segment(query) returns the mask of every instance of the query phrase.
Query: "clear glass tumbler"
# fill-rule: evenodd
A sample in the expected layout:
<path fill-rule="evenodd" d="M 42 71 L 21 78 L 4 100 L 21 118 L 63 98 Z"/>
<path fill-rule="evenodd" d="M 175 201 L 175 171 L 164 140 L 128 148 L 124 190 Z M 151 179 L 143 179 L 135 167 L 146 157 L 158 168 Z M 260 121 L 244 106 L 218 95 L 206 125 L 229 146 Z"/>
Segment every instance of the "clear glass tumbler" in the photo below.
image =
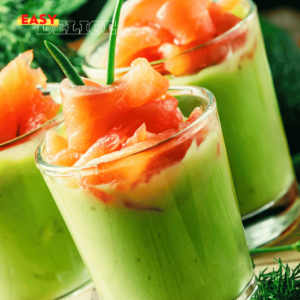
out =
<path fill-rule="evenodd" d="M 176 134 L 156 144 L 151 144 L 144 147 L 140 144 L 136 144 L 136 151 L 127 155 L 120 151 L 109 155 L 110 159 L 101 158 L 97 164 L 78 167 L 62 167 L 47 164 L 43 158 L 45 142 L 41 144 L 36 153 L 36 162 L 61 212 L 91 275 L 101 299 L 106 300 L 120 299 L 124 300 L 183 299 L 197 299 L 201 295 L 201 300 L 216 299 L 249 299 L 256 287 L 255 279 L 234 190 L 214 96 L 208 90 L 195 87 L 172 87 L 168 92 L 179 100 L 179 106 L 184 115 L 188 116 L 197 105 L 205 111 L 200 118 Z"/>

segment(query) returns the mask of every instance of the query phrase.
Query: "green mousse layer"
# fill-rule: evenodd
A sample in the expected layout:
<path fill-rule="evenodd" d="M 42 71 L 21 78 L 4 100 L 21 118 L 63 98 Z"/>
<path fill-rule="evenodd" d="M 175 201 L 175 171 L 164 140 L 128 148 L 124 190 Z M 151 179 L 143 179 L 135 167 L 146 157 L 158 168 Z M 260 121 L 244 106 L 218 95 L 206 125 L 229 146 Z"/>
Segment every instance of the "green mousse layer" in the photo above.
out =
<path fill-rule="evenodd" d="M 85 189 L 70 189 L 58 178 L 44 176 L 47 183 L 88 268 L 101 298 L 107 300 L 154 300 L 206 300 L 210 299 L 231 300 L 240 294 L 252 277 L 252 267 L 237 205 L 225 150 L 222 138 L 215 130 L 209 134 L 199 147 L 193 142 L 183 160 L 174 166 L 163 169 L 146 183 L 141 183 L 133 189 L 125 192 L 115 189 L 112 183 L 96 187 L 113 196 L 114 201 L 105 203 Z M 128 201 L 135 204 L 128 207 L 120 204 Z"/>
<path fill-rule="evenodd" d="M 73 241 L 50 193 L 40 173 L 35 166 L 33 154 L 41 139 L 30 141 L 15 147 L 0 152 L 0 282 L 1 300 L 52 300 L 77 288 L 89 280 L 88 274 Z"/>
<path fill-rule="evenodd" d="M 171 80 L 171 85 L 193 85 L 207 88 L 216 96 L 220 118 L 237 197 L 242 215 L 248 214 L 279 198 L 288 190 L 295 178 L 275 93 L 257 16 L 249 26 L 246 45 L 241 48 L 224 62 L 220 64 L 206 69 L 195 75 L 175 78 Z"/>

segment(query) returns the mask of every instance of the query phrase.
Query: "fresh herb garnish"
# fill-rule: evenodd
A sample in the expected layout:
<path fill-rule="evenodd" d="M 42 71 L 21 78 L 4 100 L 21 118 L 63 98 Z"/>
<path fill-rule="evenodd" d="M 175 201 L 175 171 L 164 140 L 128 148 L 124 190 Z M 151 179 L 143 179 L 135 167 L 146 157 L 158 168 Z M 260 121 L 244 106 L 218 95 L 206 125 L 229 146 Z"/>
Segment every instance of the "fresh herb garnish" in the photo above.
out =
<path fill-rule="evenodd" d="M 120 15 L 121 8 L 123 3 L 123 0 L 118 0 L 115 9 L 112 22 L 110 37 L 109 42 L 109 47 L 107 73 L 107 83 L 108 85 L 113 83 L 114 82 L 115 56 L 116 40 L 118 27 Z"/>
<path fill-rule="evenodd" d="M 282 246 L 272 247 L 262 248 L 252 249 L 249 251 L 251 255 L 252 254 L 267 253 L 274 252 L 289 251 L 294 250 L 300 252 L 300 241 L 297 242 L 291 245 L 286 245 Z"/>
<path fill-rule="evenodd" d="M 111 29 L 109 43 L 108 67 L 107 68 L 107 84 L 113 84 L 114 80 L 115 54 L 116 40 L 117 33 L 120 16 L 121 8 L 124 0 L 118 0 L 114 12 Z M 77 85 L 84 85 L 83 81 L 74 68 L 68 59 L 56 46 L 49 42 L 45 40 L 45 45 L 53 57 L 59 65 L 64 73 L 71 82 L 72 84 Z"/>
<path fill-rule="evenodd" d="M 66 76 L 70 81 L 72 84 L 77 85 L 85 85 L 83 81 L 73 66 L 68 59 L 56 46 L 51 43 L 47 41 L 44 41 L 47 48 L 53 57 L 59 65 Z"/>
<path fill-rule="evenodd" d="M 266 273 L 267 269 L 261 272 L 256 278 L 258 284 L 258 288 L 254 295 L 252 296 L 251 300 L 296 300 L 300 299 L 300 264 L 292 271 L 288 265 L 284 266 L 279 258 L 279 260 L 274 259 L 279 265 L 279 269 L 275 271 L 274 269 L 270 272 Z"/>

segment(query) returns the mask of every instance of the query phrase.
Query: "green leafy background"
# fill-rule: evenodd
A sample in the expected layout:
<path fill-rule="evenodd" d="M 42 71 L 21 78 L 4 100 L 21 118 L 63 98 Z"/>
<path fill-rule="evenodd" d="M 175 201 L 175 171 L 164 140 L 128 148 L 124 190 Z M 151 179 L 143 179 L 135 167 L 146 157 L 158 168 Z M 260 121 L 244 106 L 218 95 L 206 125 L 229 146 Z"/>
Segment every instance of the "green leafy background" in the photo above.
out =
<path fill-rule="evenodd" d="M 37 26 L 17 26 L 17 18 L 23 14 L 27 14 L 30 16 L 50 13 L 52 15 L 57 14 L 59 19 L 70 19 L 70 13 L 75 11 L 88 1 L 86 0 L 71 0 L 73 1 L 59 0 L 52 1 L 46 0 L 31 0 L 27 1 L 17 0 L 0 0 L 0 69 L 2 69 L 5 65 L 19 54 L 29 49 L 34 49 L 35 59 L 33 63 L 34 67 L 40 66 L 46 74 L 49 82 L 59 82 L 63 77 L 62 71 L 58 68 L 56 63 L 49 54 L 43 43 L 45 36 L 36 34 Z M 74 51 L 69 50 L 65 45 L 65 41 L 57 35 L 49 34 L 46 39 L 61 47 L 64 52 L 69 56 L 72 62 L 80 72 L 81 61 Z"/>

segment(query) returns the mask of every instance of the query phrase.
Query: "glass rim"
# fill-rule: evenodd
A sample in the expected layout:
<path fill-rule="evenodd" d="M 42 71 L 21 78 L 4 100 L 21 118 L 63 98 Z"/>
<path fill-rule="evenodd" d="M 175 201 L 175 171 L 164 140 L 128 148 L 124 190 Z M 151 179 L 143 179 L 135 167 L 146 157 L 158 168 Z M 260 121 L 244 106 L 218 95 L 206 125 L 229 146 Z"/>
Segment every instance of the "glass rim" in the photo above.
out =
<path fill-rule="evenodd" d="M 60 108 L 57 114 L 51 119 L 47 121 L 33 130 L 27 133 L 10 140 L 3 143 L 0 143 L 0 151 L 2 147 L 9 147 L 15 143 L 22 141 L 22 140 L 27 138 L 35 133 L 41 129 L 52 123 L 58 123 L 62 121 L 63 121 L 63 113 L 61 107 Z M 57 86 L 58 87 L 59 87 L 59 83 L 47 83 L 47 89 L 52 86 L 53 87 Z"/>
<path fill-rule="evenodd" d="M 174 138 L 189 130 L 193 127 L 200 123 L 204 120 L 204 125 L 209 121 L 211 117 L 211 113 L 217 109 L 216 103 L 216 99 L 213 93 L 206 89 L 201 87 L 191 86 L 171 86 L 168 91 L 185 91 L 200 97 L 207 100 L 207 106 L 202 114 L 198 119 L 188 126 L 175 134 L 157 143 L 146 148 L 129 154 L 122 157 L 117 158 L 91 165 L 75 166 L 70 167 L 53 165 L 48 163 L 43 159 L 42 155 L 45 145 L 45 138 L 38 147 L 35 153 L 35 162 L 38 169 L 43 173 L 48 175 L 62 177 L 69 176 L 71 172 L 73 176 L 75 171 L 75 173 L 86 170 L 92 170 L 97 169 L 98 166 L 104 163 L 108 163 L 126 158 L 148 150 Z"/>
<path fill-rule="evenodd" d="M 196 50 L 200 48 L 205 47 L 218 41 L 231 34 L 237 30 L 243 28 L 246 21 L 252 18 L 257 11 L 257 7 L 255 3 L 251 0 L 244 0 L 250 5 L 249 10 L 244 18 L 238 23 L 233 27 L 227 31 L 211 40 L 201 44 L 197 46 L 183 51 L 173 56 L 167 57 L 156 61 L 150 62 L 150 65 L 155 66 L 165 62 L 186 53 Z M 103 43 L 108 41 L 109 37 L 104 35 L 93 45 L 91 45 L 83 59 L 82 66 L 84 70 L 92 71 L 96 71 L 102 73 L 106 72 L 107 68 L 96 67 L 91 65 L 89 62 L 89 59 L 92 53 Z M 129 67 L 115 68 L 115 74 L 125 73 L 129 71 L 131 67 L 127 66 Z"/>

